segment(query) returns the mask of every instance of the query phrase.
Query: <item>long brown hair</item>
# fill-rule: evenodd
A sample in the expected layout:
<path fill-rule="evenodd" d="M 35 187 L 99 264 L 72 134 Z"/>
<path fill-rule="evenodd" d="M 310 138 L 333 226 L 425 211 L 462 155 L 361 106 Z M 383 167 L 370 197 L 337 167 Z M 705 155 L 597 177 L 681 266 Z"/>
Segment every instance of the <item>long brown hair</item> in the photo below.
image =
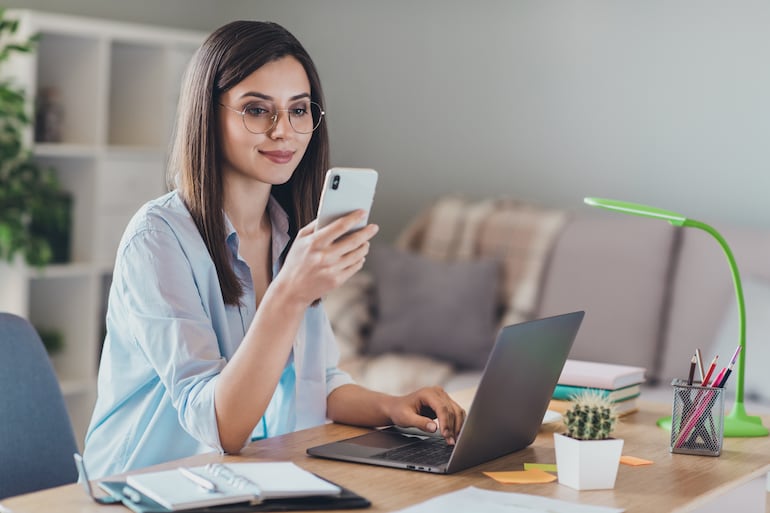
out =
<path fill-rule="evenodd" d="M 219 96 L 239 83 L 263 65 L 287 56 L 295 57 L 302 65 L 309 79 L 311 100 L 323 106 L 323 95 L 319 75 L 311 58 L 299 41 L 283 27 L 273 22 L 235 21 L 220 27 L 209 36 L 195 54 L 188 68 L 181 88 L 174 139 L 169 160 L 168 186 L 172 189 L 178 188 L 207 247 L 216 268 L 224 302 L 230 305 L 238 305 L 244 290 L 232 267 L 226 241 L 226 229 L 223 210 L 223 181 L 220 163 L 222 158 L 218 137 L 216 106 Z M 313 134 L 303 157 L 289 180 L 284 184 L 273 186 L 272 193 L 289 215 L 290 234 L 293 239 L 298 229 L 315 218 L 324 175 L 329 163 L 329 146 L 327 126 L 323 121 Z"/>

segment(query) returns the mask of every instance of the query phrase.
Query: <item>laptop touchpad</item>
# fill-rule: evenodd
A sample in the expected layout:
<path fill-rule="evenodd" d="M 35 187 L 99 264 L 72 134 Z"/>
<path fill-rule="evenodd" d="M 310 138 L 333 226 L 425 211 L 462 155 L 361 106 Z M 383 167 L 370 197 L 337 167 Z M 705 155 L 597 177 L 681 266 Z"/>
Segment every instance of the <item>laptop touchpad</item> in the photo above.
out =
<path fill-rule="evenodd" d="M 416 441 L 420 441 L 421 437 L 406 435 L 400 433 L 396 433 L 384 431 L 375 431 L 370 433 L 347 440 L 346 443 L 385 450 L 391 449 L 413 443 Z"/>

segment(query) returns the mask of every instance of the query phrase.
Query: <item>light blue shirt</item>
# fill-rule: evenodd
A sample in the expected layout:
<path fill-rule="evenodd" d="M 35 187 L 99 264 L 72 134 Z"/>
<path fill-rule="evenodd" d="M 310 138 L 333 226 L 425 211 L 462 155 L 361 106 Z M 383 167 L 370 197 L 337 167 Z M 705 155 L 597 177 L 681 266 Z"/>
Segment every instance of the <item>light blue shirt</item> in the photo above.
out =
<path fill-rule="evenodd" d="M 231 251 L 234 269 L 245 288 L 240 306 L 224 305 L 214 264 L 186 206 L 175 191 L 146 204 L 131 220 L 118 247 L 106 321 L 107 330 L 99 371 L 97 400 L 85 442 L 84 456 L 89 477 L 98 478 L 212 450 L 222 452 L 214 410 L 214 389 L 221 371 L 238 348 L 256 312 L 256 300 L 248 264 L 238 256 L 238 235 L 226 217 L 228 232 L 226 243 Z M 353 381 L 337 367 L 339 356 L 332 329 L 322 307 L 308 307 L 294 341 L 293 348 L 266 413 L 253 432 L 253 438 L 273 436 L 321 424 L 326 421 L 326 396 L 339 386 Z M 287 214 L 271 196 L 267 207 L 272 226 L 273 277 L 279 272 L 280 257 L 289 241 Z"/>

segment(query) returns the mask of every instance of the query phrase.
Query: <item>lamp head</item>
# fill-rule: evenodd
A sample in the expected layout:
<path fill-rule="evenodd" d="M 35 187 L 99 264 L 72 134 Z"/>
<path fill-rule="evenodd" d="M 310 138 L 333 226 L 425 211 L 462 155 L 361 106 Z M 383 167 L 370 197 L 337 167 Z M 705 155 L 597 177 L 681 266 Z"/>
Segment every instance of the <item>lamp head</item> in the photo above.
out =
<path fill-rule="evenodd" d="M 587 197 L 583 199 L 586 204 L 597 207 L 639 216 L 660 219 L 670 222 L 673 226 L 684 226 L 687 220 L 687 218 L 677 213 L 645 205 L 616 200 L 591 197 Z"/>

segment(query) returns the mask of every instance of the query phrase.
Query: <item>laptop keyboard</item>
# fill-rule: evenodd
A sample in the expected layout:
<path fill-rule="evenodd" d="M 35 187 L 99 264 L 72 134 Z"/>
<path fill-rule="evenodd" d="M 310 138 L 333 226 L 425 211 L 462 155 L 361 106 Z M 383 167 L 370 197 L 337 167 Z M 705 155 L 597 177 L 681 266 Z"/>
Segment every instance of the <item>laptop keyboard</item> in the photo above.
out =
<path fill-rule="evenodd" d="M 427 439 L 416 443 L 399 447 L 377 454 L 376 457 L 388 460 L 409 463 L 417 463 L 428 466 L 439 466 L 448 462 L 454 447 L 445 443 L 443 439 Z"/>

